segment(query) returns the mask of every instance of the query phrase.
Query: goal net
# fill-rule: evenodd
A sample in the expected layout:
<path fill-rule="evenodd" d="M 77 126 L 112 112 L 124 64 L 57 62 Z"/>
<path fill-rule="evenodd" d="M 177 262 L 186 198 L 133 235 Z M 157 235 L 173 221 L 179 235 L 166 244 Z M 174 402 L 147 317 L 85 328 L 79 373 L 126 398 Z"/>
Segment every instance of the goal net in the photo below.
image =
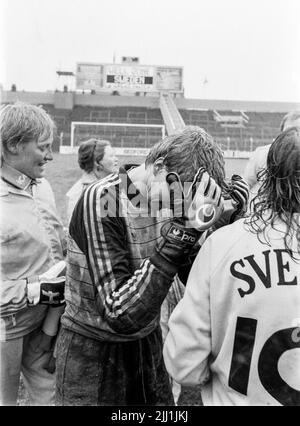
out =
<path fill-rule="evenodd" d="M 149 149 L 157 142 L 165 136 L 165 125 L 143 124 L 113 123 L 93 122 L 71 122 L 71 144 L 70 149 L 74 152 L 76 152 L 81 142 L 90 138 L 95 138 L 109 140 L 114 148 L 118 148 L 118 151 L 123 150 L 127 151 L 132 148 L 136 150 L 143 149 Z"/>

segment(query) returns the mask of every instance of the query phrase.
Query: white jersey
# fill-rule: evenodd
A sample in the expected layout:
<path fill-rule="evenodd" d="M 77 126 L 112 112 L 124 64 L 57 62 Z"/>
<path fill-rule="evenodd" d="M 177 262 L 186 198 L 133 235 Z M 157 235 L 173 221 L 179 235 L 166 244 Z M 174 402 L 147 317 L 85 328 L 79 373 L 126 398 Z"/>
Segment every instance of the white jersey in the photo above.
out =
<path fill-rule="evenodd" d="M 267 159 L 269 151 L 271 145 L 266 145 L 257 148 L 251 155 L 248 162 L 243 175 L 244 178 L 249 185 L 250 195 L 250 202 L 257 194 L 261 184 L 257 178 L 258 173 L 265 169 L 267 164 Z"/>
<path fill-rule="evenodd" d="M 203 384 L 202 397 L 205 405 L 300 405 L 300 261 L 293 259 L 285 248 L 282 234 L 271 229 L 268 233 L 272 245 L 262 244 L 254 233 L 249 232 L 242 219 L 229 226 L 220 229 L 207 239 L 193 265 L 184 296 L 172 313 L 169 323 L 169 331 L 164 348 L 164 358 L 168 372 L 178 382 L 185 385 L 194 385 Z M 277 229 L 284 229 L 284 224 L 277 223 Z M 296 231 L 292 244 L 297 245 Z"/>
<path fill-rule="evenodd" d="M 93 174 L 95 173 L 88 173 L 84 171 L 81 178 L 73 185 L 67 193 L 66 195 L 67 199 L 67 214 L 68 222 L 70 222 L 73 212 L 77 202 L 84 191 L 90 184 L 94 183 L 97 179 L 97 177 Z"/>

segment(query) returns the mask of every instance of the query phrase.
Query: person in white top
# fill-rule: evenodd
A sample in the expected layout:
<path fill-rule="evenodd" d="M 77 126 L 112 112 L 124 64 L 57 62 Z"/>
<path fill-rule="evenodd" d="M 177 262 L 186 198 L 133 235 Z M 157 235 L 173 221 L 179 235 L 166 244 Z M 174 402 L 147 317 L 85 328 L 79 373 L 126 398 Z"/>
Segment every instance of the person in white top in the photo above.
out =
<path fill-rule="evenodd" d="M 243 176 L 246 181 L 249 184 L 251 200 L 255 197 L 258 191 L 260 184 L 260 180 L 259 175 L 265 168 L 268 154 L 271 144 L 258 147 L 251 155 L 245 169 Z M 293 111 L 285 115 L 280 125 L 280 130 L 281 132 L 293 126 L 300 127 L 300 111 Z"/>
<path fill-rule="evenodd" d="M 83 171 L 82 177 L 73 185 L 66 195 L 68 200 L 67 209 L 68 220 L 70 221 L 74 208 L 79 198 L 83 192 L 88 186 L 96 181 L 101 179 L 112 173 L 118 172 L 118 160 L 112 147 L 109 141 L 92 138 L 81 143 L 78 150 L 78 162 L 80 167 Z"/>
<path fill-rule="evenodd" d="M 300 189 L 300 128 L 294 127 L 279 134 L 271 146 L 267 159 L 267 169 L 256 199 L 251 216 L 219 229 L 207 239 L 194 262 L 188 280 L 184 296 L 170 316 L 169 331 L 164 348 L 164 357 L 167 370 L 176 381 L 184 385 L 202 385 L 202 397 L 204 405 L 277 405 L 300 406 Z"/>

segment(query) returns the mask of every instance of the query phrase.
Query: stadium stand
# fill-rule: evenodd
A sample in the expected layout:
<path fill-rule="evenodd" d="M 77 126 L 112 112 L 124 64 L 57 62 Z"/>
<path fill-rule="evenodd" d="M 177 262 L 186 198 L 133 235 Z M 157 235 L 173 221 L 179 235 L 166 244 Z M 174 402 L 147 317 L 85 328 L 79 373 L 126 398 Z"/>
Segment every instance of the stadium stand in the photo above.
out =
<path fill-rule="evenodd" d="M 71 122 L 120 123 L 142 125 L 165 125 L 168 134 L 172 132 L 169 122 L 170 118 L 177 123 L 175 127 L 179 127 L 183 125 L 197 125 L 204 128 L 208 132 L 219 142 L 224 150 L 230 151 L 252 151 L 257 147 L 271 142 L 279 132 L 279 126 L 283 117 L 288 111 L 300 109 L 300 104 L 283 103 L 209 100 L 203 100 L 176 98 L 164 94 L 159 97 L 125 96 L 112 96 L 96 94 L 80 94 L 73 92 L 48 92 L 44 93 L 32 92 L 13 92 L 2 90 L 1 95 L 2 104 L 11 103 L 19 100 L 35 104 L 42 105 L 53 118 L 57 127 L 57 137 L 54 144 L 54 150 L 58 151 L 61 144 L 70 146 L 71 140 Z M 149 148 L 161 137 L 161 131 L 157 128 L 121 128 L 102 126 L 102 137 L 110 139 L 113 145 L 119 147 L 126 147 Z M 99 128 L 90 125 L 79 135 L 82 139 L 93 136 L 99 136 Z"/>
<path fill-rule="evenodd" d="M 240 123 L 235 125 L 230 124 L 226 125 L 220 121 L 216 120 L 216 116 L 213 110 L 202 111 L 192 110 L 179 110 L 186 124 L 193 125 L 197 125 L 205 128 L 208 132 L 212 134 L 217 141 L 222 144 L 223 149 L 245 151 L 251 151 L 259 146 L 268 144 L 275 138 L 279 131 L 279 125 L 285 113 L 269 112 L 255 112 L 247 111 L 248 121 L 244 120 Z M 238 112 L 238 115 L 235 111 L 223 110 L 221 116 L 236 116 L 241 117 L 245 111 Z"/>

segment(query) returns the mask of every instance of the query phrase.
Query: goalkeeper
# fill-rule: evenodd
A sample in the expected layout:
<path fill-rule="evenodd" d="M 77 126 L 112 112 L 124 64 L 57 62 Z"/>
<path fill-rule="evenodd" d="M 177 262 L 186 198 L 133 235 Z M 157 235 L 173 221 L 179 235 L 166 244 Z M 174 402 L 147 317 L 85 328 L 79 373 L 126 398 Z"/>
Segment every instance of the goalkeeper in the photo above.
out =
<path fill-rule="evenodd" d="M 223 211 L 223 200 L 220 187 L 224 186 L 224 162 L 221 150 L 207 133 L 199 128 L 187 128 L 181 133 L 167 137 L 152 148 L 145 163 L 128 171 L 123 170 L 91 185 L 80 198 L 74 210 L 69 229 L 70 235 L 67 260 L 68 278 L 66 285 L 66 310 L 62 317 L 62 325 L 57 344 L 57 404 L 66 405 L 174 405 L 169 378 L 165 368 L 162 353 L 162 338 L 159 323 L 160 308 L 176 274 L 180 274 L 183 280 L 187 274 L 200 236 L 219 219 Z M 171 207 L 174 211 L 174 217 L 165 219 L 159 212 Z"/>
<path fill-rule="evenodd" d="M 1 339 L 0 343 L 1 353 L 1 405 L 16 405 L 21 371 L 31 405 L 50 405 L 54 404 L 55 374 L 51 374 L 45 369 L 52 358 L 52 349 L 64 303 L 64 276 L 60 276 L 64 269 L 63 253 L 64 241 L 63 227 L 57 215 L 53 193 L 49 183 L 43 178 L 46 162 L 53 160 L 51 148 L 53 139 L 54 123 L 47 113 L 40 107 L 22 103 L 2 107 L 0 114 L 0 128 L 2 157 L 0 186 L 1 190 L 1 284 L 0 291 L 1 313 Z"/>

